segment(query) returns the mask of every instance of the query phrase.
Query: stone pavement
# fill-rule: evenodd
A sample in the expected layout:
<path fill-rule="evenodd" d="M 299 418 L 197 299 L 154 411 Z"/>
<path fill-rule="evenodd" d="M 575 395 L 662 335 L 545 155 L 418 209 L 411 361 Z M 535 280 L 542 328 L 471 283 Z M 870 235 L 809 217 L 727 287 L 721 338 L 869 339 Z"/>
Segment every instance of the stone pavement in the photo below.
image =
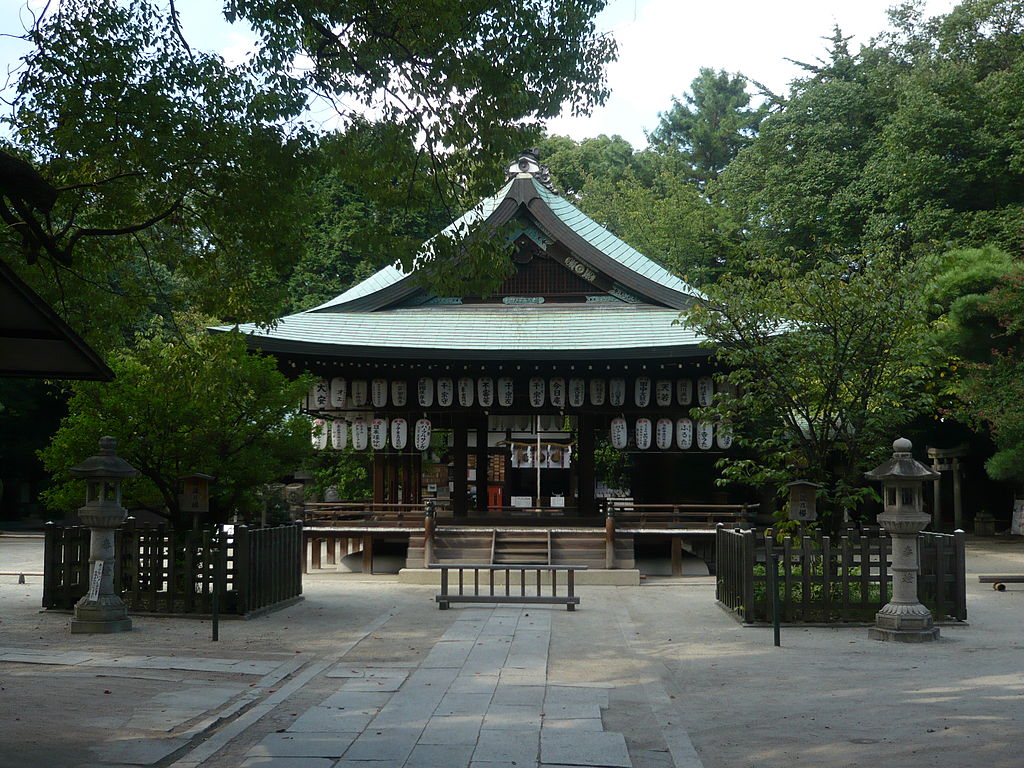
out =
<path fill-rule="evenodd" d="M 136 616 L 131 634 L 104 636 L 70 636 L 67 615 L 39 613 L 39 578 L 24 585 L 0 576 L 0 768 L 152 765 L 161 768 L 237 768 L 241 766 L 407 768 L 418 766 L 631 766 L 635 768 L 844 768 L 861 765 L 1019 768 L 1024 748 L 1024 586 L 1012 584 L 1004 594 L 977 583 L 976 573 L 1024 571 L 1024 540 L 971 541 L 968 551 L 968 626 L 943 626 L 941 641 L 922 647 L 869 641 L 864 628 L 782 628 L 783 648 L 772 647 L 770 630 L 743 628 L 714 603 L 714 579 L 652 579 L 640 587 L 585 587 L 576 613 L 548 607 L 460 607 L 438 612 L 431 587 L 398 585 L 393 578 L 321 573 L 305 578 L 305 602 L 253 621 L 222 621 L 220 642 L 210 643 L 208 622 Z M 0 571 L 5 569 L 6 543 L 0 536 Z"/>

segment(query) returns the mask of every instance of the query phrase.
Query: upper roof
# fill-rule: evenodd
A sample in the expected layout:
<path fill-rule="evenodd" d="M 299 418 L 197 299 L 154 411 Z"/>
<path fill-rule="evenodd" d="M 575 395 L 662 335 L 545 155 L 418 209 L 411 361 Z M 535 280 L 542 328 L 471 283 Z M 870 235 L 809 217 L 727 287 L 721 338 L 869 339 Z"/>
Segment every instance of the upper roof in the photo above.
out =
<path fill-rule="evenodd" d="M 434 237 L 474 223 L 497 227 L 512 222 L 543 251 L 546 257 L 581 280 L 587 296 L 577 296 L 576 303 L 545 302 L 542 296 L 524 300 L 537 303 L 462 303 L 466 297 L 438 297 L 425 290 L 420 281 L 397 265 L 387 266 L 333 299 L 309 310 L 282 318 L 269 329 L 247 324 L 238 328 L 249 335 L 250 346 L 276 354 L 312 354 L 342 357 L 451 358 L 459 359 L 568 358 L 583 350 L 592 357 L 623 358 L 688 356 L 707 353 L 699 348 L 704 339 L 677 324 L 679 312 L 704 295 L 637 251 L 572 205 L 549 186 L 547 173 L 532 152 L 526 152 L 511 166 L 506 183 L 494 196 L 484 199 Z"/>

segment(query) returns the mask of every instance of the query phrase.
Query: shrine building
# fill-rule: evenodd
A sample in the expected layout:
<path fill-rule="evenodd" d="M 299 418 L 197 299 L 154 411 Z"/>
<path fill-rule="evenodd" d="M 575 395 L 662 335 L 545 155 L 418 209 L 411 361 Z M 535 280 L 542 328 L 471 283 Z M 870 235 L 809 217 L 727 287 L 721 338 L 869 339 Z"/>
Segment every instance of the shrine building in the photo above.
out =
<path fill-rule="evenodd" d="M 275 356 L 284 371 L 297 375 L 307 371 L 319 377 L 304 406 L 314 423 L 314 443 L 323 450 L 350 449 L 372 453 L 373 502 L 334 505 L 334 523 L 393 524 L 408 530 L 410 565 L 425 503 L 433 500 L 439 523 L 487 528 L 492 534 L 491 557 L 498 530 L 604 528 L 609 510 L 618 510 L 620 529 L 675 535 L 674 556 L 683 531 L 711 531 L 717 519 L 735 519 L 746 513 L 748 498 L 731 497 L 715 486 L 715 461 L 733 446 L 729 428 L 696 419 L 690 409 L 712 402 L 715 370 L 703 338 L 678 321 L 680 312 L 702 298 L 701 293 L 594 222 L 554 190 L 535 153 L 525 152 L 510 166 L 504 186 L 448 227 L 500 227 L 513 238 L 514 271 L 490 297 L 437 295 L 413 274 L 390 265 L 321 306 L 282 318 L 271 328 L 241 325 L 251 349 Z M 620 450 L 628 456 L 629 488 L 616 488 L 598 474 L 598 455 Z M 614 567 L 630 565 L 628 550 Z M 319 517 L 331 517 L 325 504 Z"/>

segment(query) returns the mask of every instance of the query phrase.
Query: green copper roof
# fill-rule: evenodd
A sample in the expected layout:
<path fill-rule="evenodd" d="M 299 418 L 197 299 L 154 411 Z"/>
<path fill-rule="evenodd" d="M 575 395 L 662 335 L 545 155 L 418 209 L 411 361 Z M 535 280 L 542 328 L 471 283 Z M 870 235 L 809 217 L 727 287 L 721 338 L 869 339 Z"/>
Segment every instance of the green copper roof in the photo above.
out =
<path fill-rule="evenodd" d="M 633 358 L 654 354 L 671 355 L 707 354 L 697 348 L 702 338 L 676 323 L 678 312 L 672 309 L 620 303 L 516 305 L 494 304 L 458 305 L 431 305 L 374 312 L 305 312 L 283 318 L 270 330 L 250 324 L 239 326 L 241 332 L 252 335 L 251 345 L 271 353 L 284 351 L 369 357 L 383 356 L 512 359 L 529 359 L 535 356 Z"/>

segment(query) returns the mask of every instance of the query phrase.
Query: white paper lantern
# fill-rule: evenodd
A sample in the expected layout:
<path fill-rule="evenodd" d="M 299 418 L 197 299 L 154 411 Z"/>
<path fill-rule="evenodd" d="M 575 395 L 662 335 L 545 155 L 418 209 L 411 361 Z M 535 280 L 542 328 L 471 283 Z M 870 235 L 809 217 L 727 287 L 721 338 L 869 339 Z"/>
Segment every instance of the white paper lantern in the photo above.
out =
<path fill-rule="evenodd" d="M 628 428 L 625 419 L 621 417 L 617 417 L 611 420 L 610 431 L 610 437 L 612 445 L 616 449 L 621 450 L 626 448 L 628 441 Z"/>
<path fill-rule="evenodd" d="M 698 421 L 696 431 L 696 440 L 698 447 L 702 450 L 707 450 L 713 447 L 713 427 L 711 422 L 707 421 Z"/>
<path fill-rule="evenodd" d="M 481 377 L 477 379 L 477 398 L 481 407 L 488 408 L 492 406 L 494 399 L 494 383 L 492 377 Z"/>
<path fill-rule="evenodd" d="M 346 447 L 348 436 L 348 427 L 347 422 L 341 419 L 338 419 L 331 422 L 331 444 L 334 449 L 342 449 Z"/>
<path fill-rule="evenodd" d="M 308 397 L 308 409 L 316 411 L 329 409 L 330 405 L 330 383 L 326 380 L 319 380 L 311 386 Z"/>
<path fill-rule="evenodd" d="M 691 448 L 693 444 L 694 432 L 693 422 L 688 418 L 679 418 L 676 423 L 676 443 L 678 447 L 683 450 L 687 450 Z"/>
<path fill-rule="evenodd" d="M 692 401 L 692 394 L 693 388 L 692 379 L 676 379 L 676 398 L 679 405 L 690 405 Z"/>
<path fill-rule="evenodd" d="M 617 377 L 610 380 L 609 385 L 609 402 L 614 407 L 620 407 L 624 405 L 625 400 L 626 386 L 625 379 Z"/>
<path fill-rule="evenodd" d="M 569 379 L 568 386 L 568 401 L 570 406 L 574 408 L 582 407 L 585 403 L 586 393 L 586 383 L 583 378 L 575 377 Z"/>
<path fill-rule="evenodd" d="M 452 379 L 448 377 L 442 377 L 437 380 L 437 400 L 439 405 L 443 407 L 449 407 L 453 404 L 454 390 L 454 385 Z"/>
<path fill-rule="evenodd" d="M 697 378 L 697 392 L 698 404 L 703 407 L 710 406 L 712 402 L 714 391 L 713 379 L 709 376 L 705 376 Z"/>
<path fill-rule="evenodd" d="M 426 377 L 420 377 L 417 382 L 417 399 L 420 406 L 425 407 L 429 407 L 433 405 L 434 399 L 434 382 L 432 378 Z"/>
<path fill-rule="evenodd" d="M 532 377 L 529 381 L 528 389 L 530 404 L 535 408 L 543 407 L 545 399 L 545 383 L 543 377 Z"/>
<path fill-rule="evenodd" d="M 386 379 L 380 378 L 373 378 L 370 386 L 371 402 L 375 408 L 383 408 L 387 403 L 388 383 Z"/>
<path fill-rule="evenodd" d="M 326 425 L 324 419 L 315 419 L 312 423 L 312 431 L 311 438 L 313 447 L 317 450 L 322 450 L 326 448 L 328 436 Z"/>
<path fill-rule="evenodd" d="M 559 408 L 564 408 L 566 399 L 566 383 L 564 378 L 560 377 L 554 377 L 549 382 L 549 398 L 552 406 Z"/>
<path fill-rule="evenodd" d="M 556 432 L 561 431 L 564 424 L 564 420 L 563 416 L 556 414 L 554 415 L 548 415 L 540 416 L 540 425 L 542 431 L 551 432 Z"/>
<path fill-rule="evenodd" d="M 666 407 L 671 405 L 672 401 L 673 391 L 672 382 L 668 380 L 657 380 L 655 384 L 655 398 L 656 402 L 659 407 Z"/>
<path fill-rule="evenodd" d="M 635 440 L 637 447 L 642 450 L 648 449 L 651 444 L 651 421 L 647 418 L 639 418 L 635 424 Z"/>
<path fill-rule="evenodd" d="M 474 401 L 474 380 L 469 377 L 460 377 L 457 382 L 458 401 L 461 407 L 469 407 L 473 405 Z"/>
<path fill-rule="evenodd" d="M 351 382 L 351 392 L 352 404 L 358 408 L 364 407 L 367 403 L 367 394 L 368 392 L 366 380 L 357 379 Z"/>
<path fill-rule="evenodd" d="M 511 407 L 514 400 L 514 383 L 512 377 L 499 377 L 497 381 L 497 397 L 499 405 L 503 407 Z"/>
<path fill-rule="evenodd" d="M 425 418 L 421 418 L 415 423 L 414 438 L 414 447 L 420 451 L 424 451 L 429 448 L 431 440 L 431 422 Z"/>
<path fill-rule="evenodd" d="M 339 409 L 344 408 L 346 404 L 347 394 L 347 383 L 345 378 L 336 377 L 331 380 L 330 387 L 330 403 L 332 408 Z"/>
<path fill-rule="evenodd" d="M 360 416 L 354 419 L 351 426 L 352 440 L 353 448 L 357 450 L 366 450 L 368 443 L 368 428 L 365 419 Z"/>
<path fill-rule="evenodd" d="M 606 383 L 604 379 L 599 378 L 590 380 L 589 388 L 591 404 L 595 406 L 602 406 L 606 398 Z"/>
<path fill-rule="evenodd" d="M 635 405 L 638 407 L 648 407 L 651 395 L 651 379 L 646 376 L 641 376 L 636 378 L 635 383 Z"/>
<path fill-rule="evenodd" d="M 733 445 L 733 436 L 731 426 L 728 422 L 721 422 L 718 427 L 716 437 L 716 443 L 719 448 L 723 450 L 728 450 Z"/>
<path fill-rule="evenodd" d="M 391 445 L 397 450 L 402 450 L 406 447 L 408 435 L 408 426 L 405 418 L 396 418 L 391 421 L 390 434 L 391 432 Z"/>
<path fill-rule="evenodd" d="M 655 435 L 655 439 L 657 447 L 662 450 L 666 450 L 672 447 L 673 441 L 673 422 L 667 418 L 661 418 L 656 421 Z"/>
<path fill-rule="evenodd" d="M 395 380 L 391 382 L 391 399 L 394 406 L 399 407 L 405 407 L 407 400 L 407 384 L 405 380 Z"/>
<path fill-rule="evenodd" d="M 381 450 L 385 448 L 387 444 L 388 434 L 388 423 L 386 418 L 378 417 L 371 420 L 370 433 L 370 441 L 371 445 L 374 450 Z"/>

